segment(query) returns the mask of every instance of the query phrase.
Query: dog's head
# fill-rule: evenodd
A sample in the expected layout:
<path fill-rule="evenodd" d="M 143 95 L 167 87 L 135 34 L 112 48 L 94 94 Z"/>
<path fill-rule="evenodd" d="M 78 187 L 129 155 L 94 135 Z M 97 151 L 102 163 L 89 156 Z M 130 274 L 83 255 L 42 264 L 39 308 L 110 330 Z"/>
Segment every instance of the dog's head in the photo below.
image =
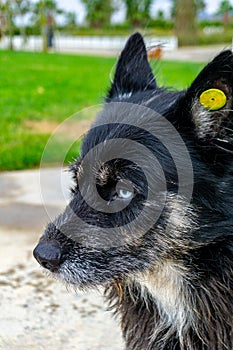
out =
<path fill-rule="evenodd" d="M 49 224 L 34 251 L 34 255 L 41 265 L 66 281 L 84 287 L 98 285 L 128 277 L 135 273 L 150 269 L 164 260 L 192 262 L 202 258 L 204 249 L 206 261 L 216 247 L 216 243 L 228 241 L 231 234 L 232 200 L 232 121 L 233 55 L 231 51 L 224 51 L 205 67 L 186 91 L 176 92 L 158 87 L 147 59 L 147 52 L 141 35 L 137 33 L 130 37 L 119 59 L 112 84 L 107 96 L 105 106 L 84 139 L 79 157 L 71 167 L 75 184 L 70 203 L 65 210 L 54 222 Z"/>

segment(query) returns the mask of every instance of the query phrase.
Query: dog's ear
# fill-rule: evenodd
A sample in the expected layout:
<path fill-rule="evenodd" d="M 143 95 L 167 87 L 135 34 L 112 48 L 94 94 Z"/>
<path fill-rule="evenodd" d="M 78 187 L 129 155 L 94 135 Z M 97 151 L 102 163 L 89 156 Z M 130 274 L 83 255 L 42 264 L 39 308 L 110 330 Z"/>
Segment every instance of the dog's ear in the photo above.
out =
<path fill-rule="evenodd" d="M 201 142 L 210 143 L 228 151 L 232 148 L 233 150 L 233 132 L 232 128 L 233 124 L 233 115 L 232 111 L 233 105 L 233 53 L 229 50 L 222 52 L 201 71 L 188 90 L 184 98 L 185 100 L 185 113 L 191 110 L 191 117 L 195 127 L 196 136 Z"/>
<path fill-rule="evenodd" d="M 144 41 L 140 33 L 134 33 L 128 40 L 119 58 L 117 65 L 113 82 L 108 94 L 108 98 L 116 97 L 143 90 L 156 88 L 156 83 L 152 71 L 148 62 L 146 49 Z"/>

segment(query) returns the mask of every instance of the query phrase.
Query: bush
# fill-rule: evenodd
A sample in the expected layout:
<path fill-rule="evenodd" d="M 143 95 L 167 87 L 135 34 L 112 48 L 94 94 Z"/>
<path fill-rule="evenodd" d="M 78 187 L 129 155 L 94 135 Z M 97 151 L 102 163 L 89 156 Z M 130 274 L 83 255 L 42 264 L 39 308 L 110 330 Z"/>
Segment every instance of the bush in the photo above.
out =
<path fill-rule="evenodd" d="M 222 33 L 216 33 L 209 35 L 203 34 L 199 34 L 198 37 L 198 45 L 203 45 L 220 44 L 224 44 L 231 45 L 232 39 L 232 33 L 230 32 L 224 33 L 224 32 Z"/>
<path fill-rule="evenodd" d="M 168 21 L 164 19 L 155 19 L 151 20 L 148 24 L 148 27 L 151 28 L 162 29 L 167 30 L 165 29 L 169 30 L 173 29 L 174 25 L 171 21 Z"/>
<path fill-rule="evenodd" d="M 199 28 L 210 27 L 222 27 L 223 23 L 222 25 L 222 21 L 218 20 L 209 21 L 207 20 L 203 20 L 198 23 Z"/>

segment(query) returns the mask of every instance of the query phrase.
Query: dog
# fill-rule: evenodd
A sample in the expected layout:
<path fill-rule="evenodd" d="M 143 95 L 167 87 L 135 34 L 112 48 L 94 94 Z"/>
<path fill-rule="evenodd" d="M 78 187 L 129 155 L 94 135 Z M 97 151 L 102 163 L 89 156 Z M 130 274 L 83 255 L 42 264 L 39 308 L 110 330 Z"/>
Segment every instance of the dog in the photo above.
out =
<path fill-rule="evenodd" d="M 233 125 L 233 53 L 229 50 L 223 51 L 203 68 L 187 90 L 179 91 L 159 87 L 148 62 L 144 40 L 139 33 L 134 33 L 128 40 L 118 60 L 114 77 L 106 97 L 104 106 L 91 128 L 84 137 L 79 157 L 70 167 L 75 184 L 72 189 L 72 198 L 64 212 L 48 225 L 33 253 L 38 262 L 53 275 L 68 283 L 84 290 L 100 286 L 105 286 L 105 295 L 110 305 L 120 317 L 123 335 L 127 350 L 233 350 L 233 297 L 232 293 L 233 281 Z"/>

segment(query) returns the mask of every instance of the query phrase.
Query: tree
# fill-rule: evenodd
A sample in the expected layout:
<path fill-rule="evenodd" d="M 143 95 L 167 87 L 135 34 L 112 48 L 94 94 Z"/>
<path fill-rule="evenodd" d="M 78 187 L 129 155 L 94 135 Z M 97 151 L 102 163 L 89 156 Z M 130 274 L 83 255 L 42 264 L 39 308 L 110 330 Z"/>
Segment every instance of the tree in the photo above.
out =
<path fill-rule="evenodd" d="M 150 18 L 150 10 L 153 0 L 125 0 L 126 10 L 126 19 L 131 25 L 136 26 L 142 26 L 146 24 Z"/>
<path fill-rule="evenodd" d="M 111 0 L 81 0 L 85 6 L 86 10 L 86 19 L 89 25 L 92 27 L 96 28 L 100 28 L 106 26 L 110 24 L 111 17 L 114 10 L 114 8 L 113 4 Z"/>
<path fill-rule="evenodd" d="M 230 1 L 226 0 L 222 0 L 220 4 L 219 8 L 217 12 L 218 15 L 219 13 L 222 17 L 222 20 L 224 25 L 228 25 L 231 21 L 231 16 L 230 12 L 233 10 L 233 6 L 231 5 Z"/>
<path fill-rule="evenodd" d="M 4 34 L 7 32 L 9 39 L 8 49 L 13 50 L 13 45 L 14 25 L 14 15 L 15 15 L 14 11 L 14 7 L 12 1 L 8 0 L 6 0 L 1 2 L 0 3 L 0 9 L 1 17 L 1 21 L 4 25 Z"/>
<path fill-rule="evenodd" d="M 13 51 L 13 39 L 15 27 L 15 21 L 17 17 L 21 17 L 21 22 L 23 22 L 22 17 L 28 13 L 30 9 L 30 1 L 28 0 L 6 0 L 4 1 L 0 1 L 0 19 L 1 31 L 1 35 L 3 35 L 7 32 L 9 39 L 9 43 L 8 48 Z M 23 38 L 25 38 L 25 28 L 21 23 L 20 28 L 20 31 Z"/>
<path fill-rule="evenodd" d="M 194 0 L 194 3 L 196 10 L 197 15 L 206 8 L 206 4 L 204 0 Z M 172 2 L 171 13 L 171 17 L 174 19 L 175 18 L 177 3 L 178 0 L 171 0 Z"/>
<path fill-rule="evenodd" d="M 174 21 L 175 27 L 175 32 L 178 37 L 179 43 L 179 45 L 189 45 L 196 44 L 197 42 L 197 25 L 196 21 L 197 13 L 197 8 L 195 0 L 176 0 L 175 15 Z"/>
<path fill-rule="evenodd" d="M 206 6 L 206 4 L 204 0 L 195 0 L 196 10 L 197 10 L 197 14 L 202 11 L 205 10 Z"/>
<path fill-rule="evenodd" d="M 69 11 L 70 12 L 66 12 L 64 13 L 65 21 L 65 27 L 69 28 L 67 29 L 72 29 L 76 27 L 77 25 L 77 16 L 75 12 Z"/>
<path fill-rule="evenodd" d="M 55 20 L 55 16 L 58 14 L 62 14 L 63 12 L 62 10 L 57 7 L 57 4 L 55 0 L 40 0 L 35 3 L 33 8 L 34 20 L 36 24 L 40 26 L 41 30 L 42 40 L 42 49 L 44 53 L 48 50 L 49 40 L 49 31 L 53 31 L 53 28 Z"/>
<path fill-rule="evenodd" d="M 23 19 L 25 15 L 29 13 L 31 9 L 31 5 L 29 0 L 15 0 L 15 12 L 16 16 L 17 16 L 21 17 L 20 32 L 21 36 L 23 40 L 23 45 L 26 41 L 26 35 L 25 26 L 23 23 Z"/>

